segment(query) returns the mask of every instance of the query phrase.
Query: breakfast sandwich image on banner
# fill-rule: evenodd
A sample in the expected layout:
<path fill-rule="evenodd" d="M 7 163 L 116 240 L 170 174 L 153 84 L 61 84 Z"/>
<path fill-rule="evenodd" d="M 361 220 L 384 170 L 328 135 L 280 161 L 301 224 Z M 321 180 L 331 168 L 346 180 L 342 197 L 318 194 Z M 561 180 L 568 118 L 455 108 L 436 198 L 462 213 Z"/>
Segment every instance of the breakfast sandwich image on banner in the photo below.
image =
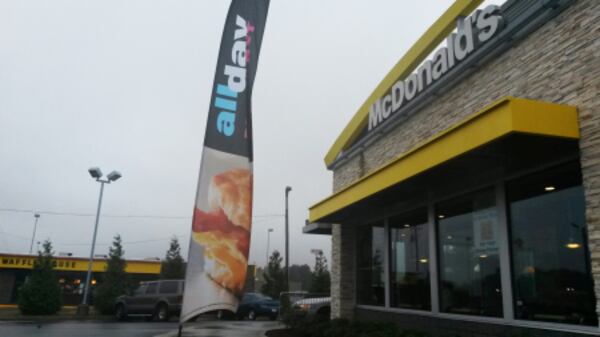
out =
<path fill-rule="evenodd" d="M 215 310 L 229 310 L 235 312 L 239 299 L 243 294 L 250 243 L 250 234 L 252 214 L 252 168 L 248 158 L 211 149 L 206 147 L 203 152 L 202 171 L 192 223 L 192 231 L 186 276 L 186 285 L 182 315 L 190 308 L 197 309 L 189 312 L 191 317 L 203 312 Z"/>

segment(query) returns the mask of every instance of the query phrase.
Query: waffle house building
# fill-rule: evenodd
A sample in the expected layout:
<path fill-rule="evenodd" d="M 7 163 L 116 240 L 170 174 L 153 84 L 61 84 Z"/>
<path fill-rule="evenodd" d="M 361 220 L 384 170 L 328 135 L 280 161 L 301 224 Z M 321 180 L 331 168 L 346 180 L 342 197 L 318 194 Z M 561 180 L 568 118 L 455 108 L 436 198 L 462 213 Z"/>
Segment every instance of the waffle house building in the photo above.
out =
<path fill-rule="evenodd" d="M 481 7 L 481 1 L 457 0 L 417 41 L 376 88 L 336 140 L 325 158 L 326 167 L 333 172 L 333 194 L 311 207 L 306 233 L 332 235 L 332 316 L 365 320 L 387 320 L 437 336 L 573 336 L 598 335 L 600 280 L 600 0 L 509 0 L 499 6 Z"/>
<path fill-rule="evenodd" d="M 0 304 L 16 304 L 18 289 L 30 274 L 37 256 L 20 254 L 0 254 Z M 58 256 L 53 259 L 54 268 L 63 294 L 63 304 L 68 305 L 76 305 L 81 303 L 88 265 L 89 258 L 71 257 Z M 136 284 L 142 281 L 155 280 L 159 278 L 161 262 L 156 260 L 131 260 L 126 260 L 126 266 L 125 270 L 129 275 L 132 284 Z M 92 289 L 102 281 L 102 276 L 107 266 L 107 259 L 95 257 L 92 266 Z"/>

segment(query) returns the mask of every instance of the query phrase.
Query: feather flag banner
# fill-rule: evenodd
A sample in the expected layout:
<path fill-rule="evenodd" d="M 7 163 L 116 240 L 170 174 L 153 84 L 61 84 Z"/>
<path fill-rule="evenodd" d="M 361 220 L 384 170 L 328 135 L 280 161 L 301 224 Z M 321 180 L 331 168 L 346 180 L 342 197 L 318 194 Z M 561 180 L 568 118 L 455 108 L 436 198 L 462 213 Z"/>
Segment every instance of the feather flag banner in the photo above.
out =
<path fill-rule="evenodd" d="M 180 322 L 184 322 L 204 312 L 216 310 L 227 310 L 235 312 L 244 289 L 251 236 L 253 189 L 253 157 L 251 103 L 252 89 L 270 0 L 233 0 L 230 6 L 223 33 L 212 92 L 192 223 L 192 227 L 185 281 L 185 287 Z"/>

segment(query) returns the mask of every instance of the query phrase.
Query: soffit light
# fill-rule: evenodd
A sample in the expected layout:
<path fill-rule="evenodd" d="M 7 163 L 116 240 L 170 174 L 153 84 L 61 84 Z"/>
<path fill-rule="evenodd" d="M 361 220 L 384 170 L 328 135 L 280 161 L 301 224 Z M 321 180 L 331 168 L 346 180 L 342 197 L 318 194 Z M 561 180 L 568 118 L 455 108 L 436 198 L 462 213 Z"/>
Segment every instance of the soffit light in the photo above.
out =
<path fill-rule="evenodd" d="M 554 191 L 556 189 L 555 186 L 547 186 L 543 188 L 545 189 L 544 190 L 547 192 Z"/>
<path fill-rule="evenodd" d="M 579 249 L 581 246 L 581 244 L 574 239 L 572 235 L 570 235 L 568 240 L 566 244 L 565 245 L 566 248 L 571 249 Z M 574 225 L 576 224 L 571 224 Z"/>

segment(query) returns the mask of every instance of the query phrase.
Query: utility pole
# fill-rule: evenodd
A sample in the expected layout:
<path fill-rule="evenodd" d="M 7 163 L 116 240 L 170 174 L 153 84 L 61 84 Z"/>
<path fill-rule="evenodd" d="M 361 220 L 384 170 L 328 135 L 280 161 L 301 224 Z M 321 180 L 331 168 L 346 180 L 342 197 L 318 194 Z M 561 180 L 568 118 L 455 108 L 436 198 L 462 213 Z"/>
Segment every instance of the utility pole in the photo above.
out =
<path fill-rule="evenodd" d="M 289 212 L 288 208 L 289 200 L 289 192 L 293 189 L 289 186 L 286 186 L 285 193 L 285 262 L 286 284 L 286 289 L 289 293 L 290 289 L 289 268 Z"/>
<path fill-rule="evenodd" d="M 37 224 L 40 217 L 40 215 L 39 213 L 35 213 L 34 216 L 35 219 L 33 232 L 31 242 L 29 253 L 31 256 L 33 247 L 34 239 L 36 234 Z"/>
<path fill-rule="evenodd" d="M 268 266 L 269 262 L 269 258 L 270 242 L 270 235 L 273 230 L 274 229 L 270 228 L 268 230 L 267 240 L 266 255 L 266 262 L 265 266 Z"/>

